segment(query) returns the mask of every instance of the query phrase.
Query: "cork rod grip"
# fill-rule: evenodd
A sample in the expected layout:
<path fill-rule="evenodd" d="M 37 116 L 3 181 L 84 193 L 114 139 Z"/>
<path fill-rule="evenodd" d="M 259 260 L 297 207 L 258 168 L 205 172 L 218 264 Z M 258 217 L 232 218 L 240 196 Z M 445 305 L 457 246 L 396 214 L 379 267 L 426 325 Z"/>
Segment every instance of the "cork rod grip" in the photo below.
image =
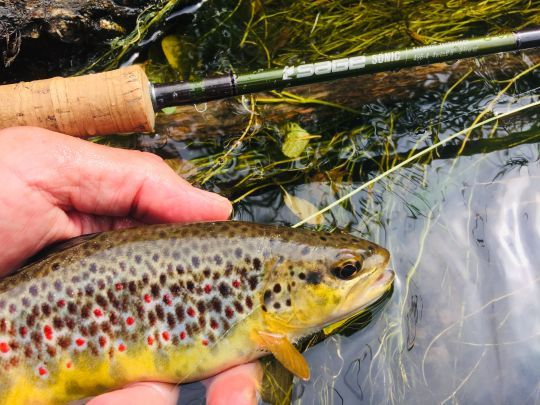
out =
<path fill-rule="evenodd" d="M 149 132 L 154 130 L 155 117 L 150 96 L 150 84 L 146 75 L 141 67 L 136 65 L 108 72 L 68 78 L 55 77 L 50 79 L 0 86 L 0 128 L 15 126 L 36 126 L 79 137 L 136 132 Z"/>

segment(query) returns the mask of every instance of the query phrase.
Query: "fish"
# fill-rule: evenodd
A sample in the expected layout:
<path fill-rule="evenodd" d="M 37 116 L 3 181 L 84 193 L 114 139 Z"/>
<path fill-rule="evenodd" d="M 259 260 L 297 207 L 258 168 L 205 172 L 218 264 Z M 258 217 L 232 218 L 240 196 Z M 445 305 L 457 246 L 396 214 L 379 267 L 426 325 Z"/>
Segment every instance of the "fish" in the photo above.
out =
<path fill-rule="evenodd" d="M 156 225 L 112 231 L 90 235 L 68 242 L 68 247 L 52 253 L 0 281 L 0 403 L 66 403 L 116 389 L 136 381 L 183 383 L 204 379 L 229 368 L 271 354 L 291 372 L 302 379 L 309 379 L 309 365 L 294 345 L 300 339 L 359 311 L 382 296 L 392 285 L 394 273 L 387 269 L 390 255 L 387 250 L 373 243 L 342 232 L 332 233 L 237 221 Z"/>

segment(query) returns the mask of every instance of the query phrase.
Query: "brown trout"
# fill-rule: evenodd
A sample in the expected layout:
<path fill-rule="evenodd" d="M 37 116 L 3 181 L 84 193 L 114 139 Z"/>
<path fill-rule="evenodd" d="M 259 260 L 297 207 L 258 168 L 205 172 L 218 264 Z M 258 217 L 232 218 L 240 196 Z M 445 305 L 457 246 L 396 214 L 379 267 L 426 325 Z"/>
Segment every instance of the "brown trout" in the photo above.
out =
<path fill-rule="evenodd" d="M 328 233 L 241 222 L 217 222 L 152 226 L 107 232 L 84 237 L 65 250 L 53 253 L 0 282 L 0 403 L 62 403 L 108 391 L 136 381 L 188 382 L 205 378 L 238 364 L 242 364 L 271 353 L 286 367 L 301 378 L 309 378 L 309 369 L 305 360 L 292 344 L 302 337 L 357 312 L 381 296 L 392 284 L 393 272 L 385 270 L 390 256 L 386 250 L 370 242 L 341 233 Z"/>

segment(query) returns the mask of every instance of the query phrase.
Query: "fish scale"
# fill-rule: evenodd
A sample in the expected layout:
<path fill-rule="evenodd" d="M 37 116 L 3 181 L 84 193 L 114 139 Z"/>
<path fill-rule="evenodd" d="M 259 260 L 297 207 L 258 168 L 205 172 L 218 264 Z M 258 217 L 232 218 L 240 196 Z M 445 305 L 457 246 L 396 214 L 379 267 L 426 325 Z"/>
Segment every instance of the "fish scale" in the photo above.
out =
<path fill-rule="evenodd" d="M 238 222 L 217 222 L 180 225 L 161 225 L 108 232 L 83 238 L 65 250 L 51 254 L 41 261 L 29 265 L 0 283 L 0 390 L 4 403 L 25 402 L 60 403 L 92 395 L 136 381 L 153 380 L 178 383 L 201 379 L 234 365 L 252 360 L 268 352 L 253 336 L 253 330 L 269 330 L 266 317 L 270 312 L 281 313 L 292 310 L 291 292 L 308 283 L 314 284 L 313 274 L 320 274 L 319 270 L 300 271 L 306 263 L 316 267 L 323 265 L 323 259 L 315 257 L 324 238 L 329 249 L 340 250 L 339 243 L 357 243 L 358 239 L 347 235 L 325 234 L 272 226 Z M 305 327 L 301 333 L 291 331 L 292 340 L 306 333 Z M 285 269 L 286 278 L 276 276 L 276 269 Z"/>

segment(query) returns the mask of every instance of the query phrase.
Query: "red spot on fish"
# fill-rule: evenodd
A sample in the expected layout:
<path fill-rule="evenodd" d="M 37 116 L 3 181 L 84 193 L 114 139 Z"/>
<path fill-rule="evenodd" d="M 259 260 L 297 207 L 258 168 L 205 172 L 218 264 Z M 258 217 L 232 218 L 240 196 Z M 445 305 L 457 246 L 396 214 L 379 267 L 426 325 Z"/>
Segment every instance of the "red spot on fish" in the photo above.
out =
<path fill-rule="evenodd" d="M 25 326 L 21 326 L 23 327 L 20 327 L 19 331 L 20 335 L 24 338 L 27 334 L 27 332 L 28 332 L 26 327 Z"/>
<path fill-rule="evenodd" d="M 72 363 L 71 362 L 67 362 L 66 364 L 66 368 L 70 369 L 72 367 Z"/>
<path fill-rule="evenodd" d="M 195 312 L 194 308 L 190 307 L 187 310 L 187 314 L 191 317 L 195 317 Z"/>
<path fill-rule="evenodd" d="M 103 314 L 104 313 L 100 310 L 102 309 L 96 308 L 93 312 L 96 317 L 101 317 Z"/>
<path fill-rule="evenodd" d="M 115 288 L 118 292 L 119 291 L 123 290 L 124 287 L 122 283 L 117 283 L 115 284 Z"/>
<path fill-rule="evenodd" d="M 126 320 L 126 324 L 129 326 L 133 325 L 135 321 L 133 317 L 127 317 Z"/>
<path fill-rule="evenodd" d="M 65 306 L 66 304 L 65 300 L 61 299 L 62 300 L 57 301 L 57 306 L 61 308 Z"/>
<path fill-rule="evenodd" d="M 126 350 L 126 346 L 125 345 L 121 343 L 120 345 L 119 343 L 118 350 L 120 352 L 124 352 Z"/>
<path fill-rule="evenodd" d="M 154 341 L 155 340 L 151 337 L 153 336 L 148 336 L 147 341 L 148 345 L 151 345 L 149 346 L 153 345 Z"/>
<path fill-rule="evenodd" d="M 210 322 L 210 325 L 212 329 L 217 329 L 219 326 L 218 322 L 215 320 L 213 318 Z"/>
<path fill-rule="evenodd" d="M 209 294 L 212 290 L 212 289 L 211 285 L 207 284 L 208 285 L 205 285 L 204 289 L 205 293 Z"/>
<path fill-rule="evenodd" d="M 79 346 L 83 346 L 85 344 L 85 340 L 81 338 L 79 338 L 75 340 L 76 345 Z"/>
<path fill-rule="evenodd" d="M 183 340 L 186 338 L 186 332 L 184 331 L 182 331 L 179 336 L 180 336 L 180 339 Z"/>
<path fill-rule="evenodd" d="M 231 319 L 234 315 L 234 311 L 229 307 L 228 306 L 225 310 L 225 314 L 228 319 Z"/>
<path fill-rule="evenodd" d="M 105 346 L 107 342 L 106 337 L 104 336 L 100 336 L 99 339 L 99 343 L 100 347 L 105 347 Z"/>
<path fill-rule="evenodd" d="M 1 342 L 0 345 L 0 352 L 5 353 L 7 353 L 10 349 L 9 350 L 9 345 L 5 342 Z"/>
<path fill-rule="evenodd" d="M 164 303 L 166 303 L 168 305 L 172 305 L 172 301 L 169 295 L 170 294 L 165 294 L 163 298 Z"/>
<path fill-rule="evenodd" d="M 53 336 L 53 332 L 52 328 L 48 325 L 47 325 L 45 326 L 44 327 L 44 335 L 47 340 L 51 340 Z"/>
<path fill-rule="evenodd" d="M 170 337 L 169 332 L 165 331 L 163 333 L 162 331 L 162 336 L 165 341 L 169 341 Z"/>
<path fill-rule="evenodd" d="M 47 370 L 43 367 L 39 367 L 38 372 L 40 376 L 43 376 L 47 374 Z"/>
<path fill-rule="evenodd" d="M 232 284 L 234 286 L 232 287 L 239 288 L 240 286 L 241 285 L 239 280 L 234 280 Z"/>
<path fill-rule="evenodd" d="M 150 295 L 149 294 L 145 294 L 144 297 L 144 301 L 147 303 L 151 303 L 152 299 Z"/>
<path fill-rule="evenodd" d="M 207 346 L 208 346 L 208 342 L 209 343 L 207 339 L 203 339 L 202 341 L 202 345 Z"/>

